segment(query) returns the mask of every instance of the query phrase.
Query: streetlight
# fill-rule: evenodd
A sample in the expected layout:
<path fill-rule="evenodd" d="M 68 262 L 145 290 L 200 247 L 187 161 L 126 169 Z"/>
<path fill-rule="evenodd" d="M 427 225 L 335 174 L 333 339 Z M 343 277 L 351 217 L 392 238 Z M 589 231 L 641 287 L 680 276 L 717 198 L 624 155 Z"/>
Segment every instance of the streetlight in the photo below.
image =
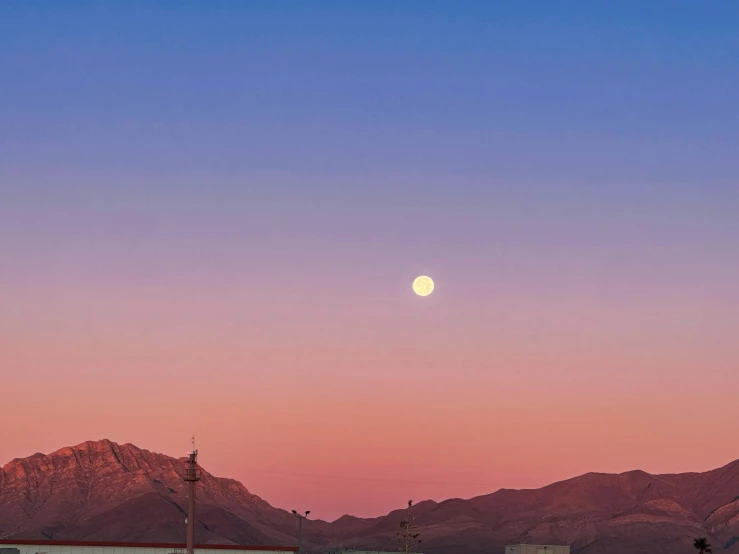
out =
<path fill-rule="evenodd" d="M 292 510 L 292 513 L 297 517 L 299 522 L 298 529 L 298 554 L 302 554 L 302 521 L 307 518 L 311 511 L 305 511 L 304 515 L 300 514 L 296 510 Z"/>

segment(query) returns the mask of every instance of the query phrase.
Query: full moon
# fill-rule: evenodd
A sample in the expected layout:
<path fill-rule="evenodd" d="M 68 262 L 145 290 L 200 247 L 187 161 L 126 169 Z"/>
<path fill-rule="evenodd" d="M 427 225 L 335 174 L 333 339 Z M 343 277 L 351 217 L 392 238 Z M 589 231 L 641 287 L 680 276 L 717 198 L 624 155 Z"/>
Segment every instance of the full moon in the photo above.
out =
<path fill-rule="evenodd" d="M 426 276 L 418 276 L 413 282 L 412 288 L 415 293 L 420 296 L 428 296 L 433 292 L 434 288 L 434 282 L 430 277 Z"/>

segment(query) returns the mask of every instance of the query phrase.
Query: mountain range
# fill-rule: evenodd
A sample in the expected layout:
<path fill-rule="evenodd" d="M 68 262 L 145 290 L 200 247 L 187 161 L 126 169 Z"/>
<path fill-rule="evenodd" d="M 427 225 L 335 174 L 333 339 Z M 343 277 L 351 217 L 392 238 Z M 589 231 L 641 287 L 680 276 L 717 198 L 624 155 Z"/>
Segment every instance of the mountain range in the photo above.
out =
<path fill-rule="evenodd" d="M 659 554 L 692 552 L 693 537 L 708 536 L 714 553 L 727 552 L 739 554 L 739 460 L 720 468 L 703 473 L 653 475 L 639 470 L 618 474 L 590 473 L 538 489 L 524 490 L 503 490 L 467 500 L 424 501 L 412 507 L 424 554 L 496 554 L 510 543 L 568 544 L 576 554 Z M 102 440 L 65 448 L 48 455 L 38 454 L 9 462 L 0 471 L 0 538 L 161 542 L 184 542 L 187 492 L 181 477 L 185 461 L 131 446 Z M 203 470 L 197 497 L 196 537 L 199 543 L 295 545 L 296 519 L 289 512 L 274 507 L 234 480 L 216 477 Z M 303 527 L 304 550 L 320 552 L 330 547 L 350 546 L 359 548 L 397 550 L 396 536 L 404 509 L 380 517 L 363 519 L 345 515 L 332 523 L 313 519 Z"/>

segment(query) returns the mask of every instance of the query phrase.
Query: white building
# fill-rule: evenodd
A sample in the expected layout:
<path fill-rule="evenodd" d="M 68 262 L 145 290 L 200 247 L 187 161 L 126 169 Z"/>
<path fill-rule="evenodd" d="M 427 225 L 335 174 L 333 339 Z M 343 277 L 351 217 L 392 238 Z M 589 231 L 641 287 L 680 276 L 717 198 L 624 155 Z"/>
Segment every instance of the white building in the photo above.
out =
<path fill-rule="evenodd" d="M 505 545 L 505 554 L 570 554 L 570 546 L 544 545 L 518 544 L 520 545 Z"/>
<path fill-rule="evenodd" d="M 11 539 L 0 539 L 0 554 L 186 554 L 186 544 L 170 543 L 140 543 L 106 542 L 56 541 Z M 297 547 L 251 546 L 240 545 L 207 545 L 195 545 L 194 554 L 293 554 L 298 551 Z"/>

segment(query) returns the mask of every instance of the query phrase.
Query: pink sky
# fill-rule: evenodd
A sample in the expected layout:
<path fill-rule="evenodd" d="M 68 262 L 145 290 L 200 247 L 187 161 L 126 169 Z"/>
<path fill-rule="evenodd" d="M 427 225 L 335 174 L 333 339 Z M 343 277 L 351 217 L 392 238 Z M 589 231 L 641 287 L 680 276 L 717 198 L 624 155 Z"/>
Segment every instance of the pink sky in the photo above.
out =
<path fill-rule="evenodd" d="M 209 277 L 220 284 L 210 287 L 186 273 L 180 278 L 152 274 L 145 283 L 108 266 L 103 273 L 88 273 L 98 249 L 91 245 L 49 265 L 53 274 L 39 274 L 15 285 L 0 318 L 0 366 L 7 369 L 2 381 L 4 413 L 13 415 L 0 429 L 0 460 L 4 461 L 93 439 L 107 438 L 175 456 L 184 455 L 194 432 L 204 467 L 216 475 L 233 477 L 277 507 L 311 509 L 317 518 L 332 519 L 346 513 L 362 516 L 379 515 L 413 500 L 474 496 L 505 487 L 534 487 L 589 471 L 611 472 L 639 468 L 654 472 L 697 471 L 717 467 L 739 457 L 734 440 L 739 427 L 735 406 L 737 348 L 732 335 L 738 316 L 721 291 L 708 287 L 680 297 L 696 277 L 687 270 L 661 287 L 646 279 L 629 291 L 607 280 L 583 282 L 577 273 L 519 279 L 488 269 L 448 272 L 445 264 L 340 265 L 328 268 L 291 258 L 290 269 L 263 256 L 260 275 L 242 278 L 233 266 Z M 413 277 L 424 272 L 436 277 L 437 289 L 428 299 L 414 296 L 409 288 Z M 297 247 L 290 242 L 280 245 L 284 253 Z"/>

